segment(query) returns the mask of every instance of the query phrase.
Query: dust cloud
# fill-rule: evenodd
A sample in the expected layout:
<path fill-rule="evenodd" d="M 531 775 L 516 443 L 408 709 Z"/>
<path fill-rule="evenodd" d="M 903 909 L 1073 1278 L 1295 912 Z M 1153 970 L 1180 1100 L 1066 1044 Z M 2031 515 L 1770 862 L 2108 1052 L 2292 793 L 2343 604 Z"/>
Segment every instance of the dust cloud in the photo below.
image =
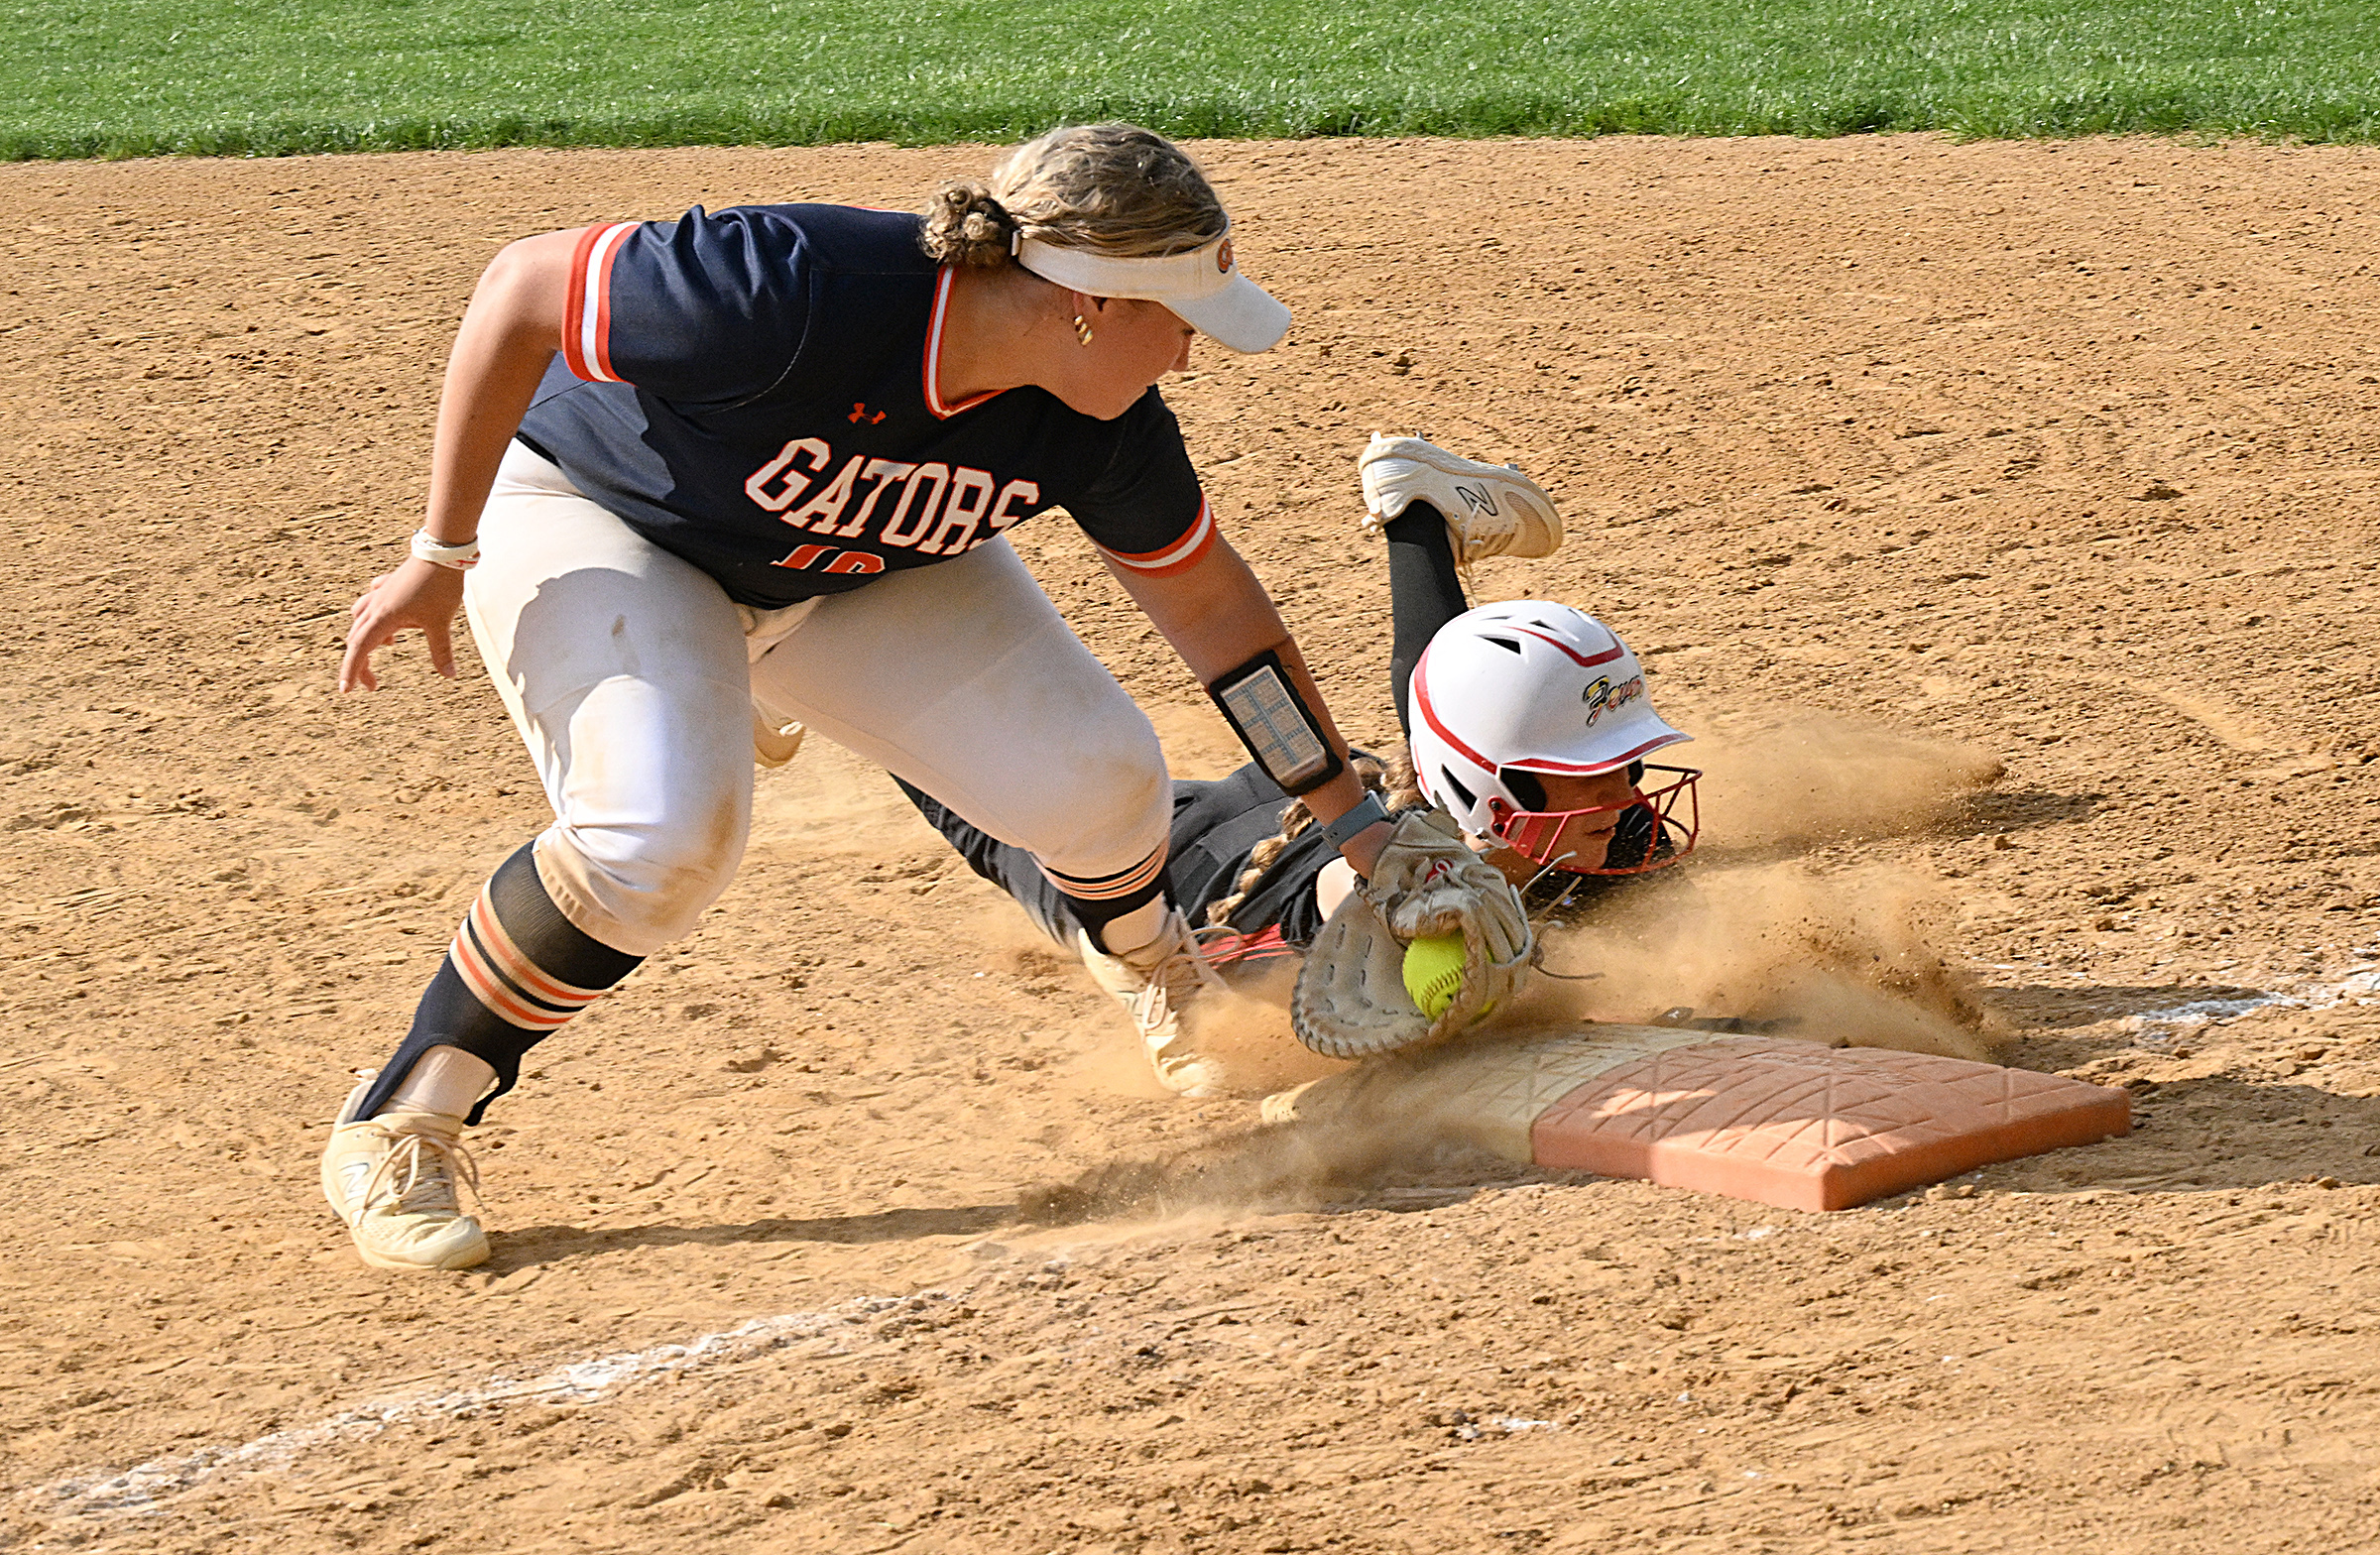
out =
<path fill-rule="evenodd" d="M 1970 793 L 1997 778 L 2001 764 L 1982 750 L 1839 718 L 1766 719 L 1722 710 L 1689 721 L 1704 736 L 1678 753 L 1704 768 L 1705 833 L 1700 855 L 1673 870 L 1613 883 L 1586 909 L 1540 925 L 1544 977 L 1480 1034 L 1516 1034 L 1584 1019 L 1641 1023 L 1684 1006 L 1700 1017 L 1782 1022 L 1776 1033 L 1842 1046 L 1870 1046 L 1974 1059 L 1989 1057 L 1984 1013 L 1968 978 L 1945 952 L 1952 906 L 1936 881 L 1906 871 L 1852 861 L 1820 867 L 1803 856 L 1826 844 L 1931 828 L 1956 819 Z M 1288 962 L 1224 999 L 1204 1000 L 1191 1010 L 1197 1045 L 1226 1059 L 1239 1086 L 1278 1089 L 1336 1068 L 1297 1046 L 1285 1012 L 1296 963 Z"/>
<path fill-rule="evenodd" d="M 1260 1126 L 1205 1139 L 1160 1155 L 1104 1162 L 1069 1180 L 1032 1186 L 1019 1193 L 1016 1213 L 1027 1223 L 1066 1224 L 1123 1217 L 1160 1219 L 1202 1212 L 1240 1213 L 1255 1208 L 1320 1204 L 1345 1195 L 1377 1177 L 1398 1149 L 1410 1145 L 1378 1131 L 1353 1131 L 1292 1123 Z"/>
<path fill-rule="evenodd" d="M 1347 1063 L 1315 1053 L 1297 1041 L 1289 1015 L 1291 995 L 1302 958 L 1283 958 L 1255 972 L 1235 977 L 1227 988 L 1203 995 L 1184 1010 L 1183 1019 L 1194 1048 L 1223 1062 L 1234 1094 L 1260 1095 L 1301 1084 L 1350 1067 Z"/>
<path fill-rule="evenodd" d="M 1985 1061 L 1991 1053 L 1972 980 L 1941 952 L 1951 906 L 1936 882 L 1900 869 L 1854 864 L 1822 869 L 1807 859 L 1760 857 L 1761 850 L 1803 852 L 1817 844 L 1934 825 L 1956 815 L 1966 793 L 1996 778 L 1999 764 L 1979 752 L 1836 720 L 1809 720 L 1756 732 L 1739 723 L 1710 746 L 1727 846 L 1673 870 L 1615 883 L 1584 910 L 1540 926 L 1543 971 L 1520 1000 L 1462 1040 L 1502 1041 L 1590 1020 L 1643 1024 L 1683 1006 L 1698 1016 L 1774 1022 L 1773 1033 L 1838 1046 L 1867 1046 Z M 1429 1119 L 1371 1120 L 1342 1115 L 1233 1132 L 1155 1156 L 1115 1160 L 1020 1195 L 1019 1215 L 1046 1225 L 1329 1204 L 1414 1174 L 1451 1170 L 1476 1183 L 1516 1168 L 1449 1142 L 1452 1136 Z M 1284 959 L 1193 1004 L 1185 1014 L 1195 1045 L 1225 1061 L 1235 1093 L 1283 1089 L 1346 1068 L 1297 1044 L 1286 1010 L 1299 962 Z"/>
<path fill-rule="evenodd" d="M 1670 754 L 1701 768 L 1704 828 L 1699 857 L 1678 869 L 1619 884 L 1575 917 L 1541 927 L 1546 971 L 1587 981 L 1541 978 L 1508 1022 L 1578 1020 L 1647 1021 L 1682 1006 L 1702 1017 L 1783 1022 L 1777 1033 L 1840 1045 L 1880 1047 L 1976 1059 L 1990 1056 L 1972 981 L 1943 952 L 1951 906 L 1937 883 L 1904 870 L 1832 859 L 1823 870 L 1804 856 L 1829 845 L 1932 829 L 1956 821 L 1971 793 L 1998 778 L 2002 764 L 1985 750 L 1837 717 L 1778 718 L 1719 708 L 1683 720 L 1698 740 Z"/>
<path fill-rule="evenodd" d="M 1578 920 L 1541 929 L 1545 971 L 1503 1025 L 1549 1024 L 1578 1019 L 1646 1022 L 1682 1006 L 1702 1017 L 1784 1022 L 1776 1034 L 1846 1046 L 1870 1046 L 1974 1059 L 1988 1058 L 1983 1013 L 1968 977 L 1935 948 L 1948 907 L 1932 885 L 1901 871 L 1879 870 L 1821 876 L 1793 863 L 1704 869 L 1622 887 Z"/>
<path fill-rule="evenodd" d="M 1704 852 L 1715 859 L 1786 853 L 1834 843 L 1919 832 L 1956 818 L 1969 793 L 1994 781 L 2003 770 L 1999 759 L 1973 746 L 1930 739 L 1839 717 L 1805 716 L 1784 720 L 1720 709 L 1680 721 L 1697 739 L 1666 754 L 1703 771 Z"/>

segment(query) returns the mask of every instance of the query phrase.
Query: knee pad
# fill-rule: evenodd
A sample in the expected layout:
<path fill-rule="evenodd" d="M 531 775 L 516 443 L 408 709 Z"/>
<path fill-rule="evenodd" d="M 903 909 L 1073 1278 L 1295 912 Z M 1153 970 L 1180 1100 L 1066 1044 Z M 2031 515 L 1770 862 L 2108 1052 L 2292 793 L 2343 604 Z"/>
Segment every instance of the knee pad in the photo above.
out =
<path fill-rule="evenodd" d="M 723 817 L 719 825 L 702 832 L 654 826 L 576 826 L 558 821 L 537 839 L 536 856 L 540 881 L 571 922 L 595 939 L 633 955 L 648 956 L 690 932 L 703 912 L 725 892 L 739 866 L 746 835 L 742 817 Z"/>
<path fill-rule="evenodd" d="M 1143 720 L 1134 728 L 1118 731 L 1114 737 L 1067 753 L 1063 780 L 1050 782 L 1045 801 L 1061 821 L 1067 839 L 1063 848 L 1042 854 L 1045 860 L 1059 858 L 1092 867 L 1083 872 L 1104 872 L 1136 860 L 1168 837 L 1172 812 L 1172 793 L 1163 752 L 1152 731 Z"/>

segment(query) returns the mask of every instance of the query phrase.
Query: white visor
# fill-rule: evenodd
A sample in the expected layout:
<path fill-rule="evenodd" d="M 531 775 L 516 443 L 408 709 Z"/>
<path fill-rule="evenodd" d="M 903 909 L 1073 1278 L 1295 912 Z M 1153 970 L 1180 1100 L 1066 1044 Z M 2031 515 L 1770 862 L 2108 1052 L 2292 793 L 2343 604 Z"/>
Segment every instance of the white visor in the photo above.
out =
<path fill-rule="evenodd" d="M 1234 350 L 1249 353 L 1265 351 L 1281 340 L 1291 320 L 1289 309 L 1237 270 L 1229 232 L 1196 249 L 1167 256 L 1126 258 L 1055 246 L 1027 236 L 1017 239 L 1014 256 L 1026 270 L 1054 284 L 1093 297 L 1151 300 L 1163 303 L 1186 322 Z"/>

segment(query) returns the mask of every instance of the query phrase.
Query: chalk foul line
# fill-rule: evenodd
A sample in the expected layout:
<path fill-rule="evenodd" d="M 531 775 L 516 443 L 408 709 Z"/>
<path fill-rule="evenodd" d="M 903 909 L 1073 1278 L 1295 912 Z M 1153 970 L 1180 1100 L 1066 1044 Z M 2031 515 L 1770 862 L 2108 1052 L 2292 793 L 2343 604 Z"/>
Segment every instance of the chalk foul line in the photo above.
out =
<path fill-rule="evenodd" d="M 2363 1003 L 2380 994 L 2380 969 L 2366 969 L 2334 983 L 2304 985 L 2294 991 L 2254 991 L 2235 998 L 2202 1000 L 2169 1008 L 2140 1012 L 2128 1017 L 2126 1024 L 2130 1030 L 2166 1040 L 2206 1024 L 2220 1023 L 2257 1010 L 2278 1007 L 2320 1011 L 2347 1003 Z"/>
<path fill-rule="evenodd" d="M 175 1500 L 213 1481 L 283 1471 L 308 1452 L 332 1443 L 367 1438 L 396 1425 L 440 1418 L 464 1418 L 518 1404 L 581 1405 L 594 1403 L 630 1386 L 698 1372 L 815 1339 L 833 1340 L 821 1354 L 846 1354 L 848 1331 L 952 1299 L 946 1292 L 930 1290 L 903 1297 L 862 1297 L 827 1310 L 770 1316 L 686 1341 L 580 1360 L 524 1379 L 498 1373 L 467 1386 L 372 1399 L 307 1424 L 279 1430 L 236 1445 L 208 1446 L 150 1460 L 127 1469 L 85 1471 L 17 1493 L 16 1509 L 57 1520 L 107 1519 L 164 1513 Z"/>

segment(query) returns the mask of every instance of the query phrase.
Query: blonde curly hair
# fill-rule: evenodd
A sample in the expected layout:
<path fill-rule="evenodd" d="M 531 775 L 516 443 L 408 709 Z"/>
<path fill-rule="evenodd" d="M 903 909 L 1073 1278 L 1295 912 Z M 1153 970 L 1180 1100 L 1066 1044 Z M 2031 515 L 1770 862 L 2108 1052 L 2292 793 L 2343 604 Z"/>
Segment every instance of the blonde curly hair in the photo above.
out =
<path fill-rule="evenodd" d="M 1062 247 L 1127 258 L 1156 257 L 1195 249 L 1224 234 L 1229 223 L 1224 208 L 1199 167 L 1171 141 L 1129 123 L 1055 128 L 1010 152 L 993 171 L 989 182 L 956 179 L 935 189 L 925 206 L 921 242 L 927 255 L 942 264 L 989 269 L 1012 263 L 1012 243 L 1020 234 Z"/>

